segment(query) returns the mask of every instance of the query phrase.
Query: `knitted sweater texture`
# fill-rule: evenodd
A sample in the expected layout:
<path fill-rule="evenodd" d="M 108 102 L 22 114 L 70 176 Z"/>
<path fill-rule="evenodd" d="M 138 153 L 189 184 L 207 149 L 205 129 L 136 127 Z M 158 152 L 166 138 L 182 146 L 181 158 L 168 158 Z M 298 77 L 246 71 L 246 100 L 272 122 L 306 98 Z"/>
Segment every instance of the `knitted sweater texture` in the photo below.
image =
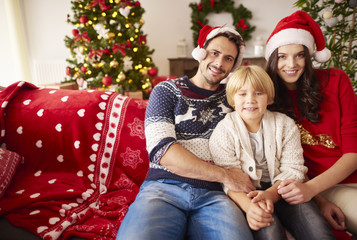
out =
<path fill-rule="evenodd" d="M 301 182 L 304 180 L 307 169 L 304 165 L 303 150 L 301 144 L 299 131 L 293 120 L 284 114 L 276 112 L 271 112 L 267 109 L 262 119 L 264 152 L 270 176 L 270 181 L 273 185 L 277 180 L 283 180 L 292 179 Z M 249 136 L 248 131 L 243 121 L 237 112 L 230 112 L 217 126 L 211 136 L 209 144 L 214 163 L 225 168 L 239 168 L 249 175 L 253 183 L 257 187 L 261 187 L 260 182 L 262 174 L 261 170 L 256 168 L 256 163 Z"/>
<path fill-rule="evenodd" d="M 226 100 L 225 93 L 225 85 L 220 85 L 216 91 L 211 91 L 199 88 L 190 82 L 189 78 L 185 76 L 177 79 L 169 79 L 158 84 L 151 93 L 145 116 L 145 127 L 146 143 L 150 161 L 150 167 L 147 180 L 170 179 L 176 180 L 191 184 L 197 187 L 215 190 L 222 190 L 220 184 L 180 176 L 173 173 L 171 171 L 160 165 L 161 158 L 172 144 L 178 144 L 194 154 L 203 161 L 212 163 L 212 158 L 209 149 L 209 138 L 213 130 L 219 121 L 224 118 L 225 114 L 232 111 Z"/>

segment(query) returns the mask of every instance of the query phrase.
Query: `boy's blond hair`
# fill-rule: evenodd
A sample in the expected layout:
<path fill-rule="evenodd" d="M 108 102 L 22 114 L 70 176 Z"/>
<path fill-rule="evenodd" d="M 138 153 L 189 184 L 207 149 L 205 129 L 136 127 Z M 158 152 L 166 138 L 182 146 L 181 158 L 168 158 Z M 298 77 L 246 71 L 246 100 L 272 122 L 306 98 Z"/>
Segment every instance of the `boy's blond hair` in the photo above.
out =
<path fill-rule="evenodd" d="M 267 94 L 268 98 L 268 104 L 272 104 L 274 101 L 275 92 L 273 83 L 271 79 L 264 69 L 256 65 L 250 65 L 246 66 L 241 66 L 238 70 L 234 71 L 232 75 L 229 79 L 226 88 L 227 100 L 230 105 L 234 108 L 234 96 L 238 90 L 242 88 L 246 82 L 250 82 L 255 90 Z"/>

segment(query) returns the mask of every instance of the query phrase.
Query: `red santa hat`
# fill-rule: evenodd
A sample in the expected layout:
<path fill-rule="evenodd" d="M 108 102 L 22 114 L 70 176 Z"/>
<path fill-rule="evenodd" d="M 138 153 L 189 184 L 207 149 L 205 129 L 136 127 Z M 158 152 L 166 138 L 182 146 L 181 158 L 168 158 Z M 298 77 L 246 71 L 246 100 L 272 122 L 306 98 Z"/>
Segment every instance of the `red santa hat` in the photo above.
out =
<path fill-rule="evenodd" d="M 206 42 L 210 39 L 216 36 L 217 34 L 225 32 L 230 32 L 238 36 L 243 40 L 241 36 L 237 31 L 232 28 L 226 27 L 221 27 L 219 26 L 215 27 L 211 27 L 208 25 L 204 25 L 202 29 L 200 31 L 198 39 L 198 46 L 192 51 L 192 55 L 195 60 L 199 61 L 199 62 L 205 58 L 207 53 L 205 49 L 203 47 Z M 239 51 L 239 55 L 237 59 L 236 64 L 233 66 L 232 71 L 239 67 L 241 64 L 243 59 L 243 55 L 245 47 L 243 43 L 240 47 Z"/>
<path fill-rule="evenodd" d="M 284 18 L 279 22 L 270 36 L 267 41 L 266 48 L 265 57 L 267 61 L 273 52 L 273 51 L 278 48 L 285 45 L 292 44 L 300 44 L 305 46 L 308 48 L 311 55 L 317 62 L 326 62 L 331 56 L 330 50 L 325 47 L 325 39 L 321 30 L 318 24 L 313 20 L 309 14 L 303 11 L 299 10 L 289 16 Z"/>

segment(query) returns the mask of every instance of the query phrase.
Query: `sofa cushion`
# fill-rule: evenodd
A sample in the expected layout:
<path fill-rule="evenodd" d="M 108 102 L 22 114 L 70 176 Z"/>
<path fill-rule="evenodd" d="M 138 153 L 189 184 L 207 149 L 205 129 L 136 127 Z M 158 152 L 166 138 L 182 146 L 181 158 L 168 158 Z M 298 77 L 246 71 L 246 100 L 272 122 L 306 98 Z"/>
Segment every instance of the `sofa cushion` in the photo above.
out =
<path fill-rule="evenodd" d="M 10 184 L 13 177 L 15 173 L 17 168 L 19 165 L 21 161 L 21 156 L 18 154 L 14 152 L 9 151 L 5 149 L 0 148 L 0 199 L 2 198 L 5 193 L 6 190 Z"/>

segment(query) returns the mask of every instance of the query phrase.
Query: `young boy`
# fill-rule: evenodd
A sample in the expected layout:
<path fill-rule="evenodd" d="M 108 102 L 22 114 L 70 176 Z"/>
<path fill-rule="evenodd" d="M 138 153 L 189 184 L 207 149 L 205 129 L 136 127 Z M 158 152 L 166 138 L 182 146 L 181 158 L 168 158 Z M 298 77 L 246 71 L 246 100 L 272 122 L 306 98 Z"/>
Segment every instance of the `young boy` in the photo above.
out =
<path fill-rule="evenodd" d="M 215 164 L 228 169 L 233 168 L 239 168 L 249 175 L 255 186 L 258 190 L 248 193 L 231 191 L 224 186 L 224 190 L 231 198 L 246 214 L 247 221 L 256 239 L 286 239 L 284 227 L 297 239 L 334 239 L 331 230 L 320 214 L 316 206 L 313 202 L 297 205 L 290 205 L 282 200 L 277 191 L 282 180 L 291 179 L 302 182 L 308 169 L 304 165 L 303 151 L 301 146 L 299 130 L 292 119 L 283 114 L 267 110 L 268 104 L 273 104 L 274 94 L 274 87 L 272 81 L 268 75 L 260 66 L 245 66 L 236 71 L 229 79 L 226 90 L 228 103 L 236 110 L 226 115 L 224 119 L 220 121 L 210 137 L 209 147 Z"/>

